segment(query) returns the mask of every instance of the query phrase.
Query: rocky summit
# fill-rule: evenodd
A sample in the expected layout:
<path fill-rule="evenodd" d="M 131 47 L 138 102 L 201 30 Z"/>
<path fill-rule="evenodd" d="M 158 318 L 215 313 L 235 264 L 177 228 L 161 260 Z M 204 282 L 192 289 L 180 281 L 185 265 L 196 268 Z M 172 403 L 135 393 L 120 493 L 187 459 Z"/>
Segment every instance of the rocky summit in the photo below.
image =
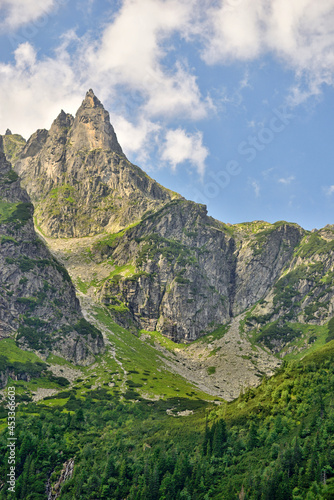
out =
<path fill-rule="evenodd" d="M 14 169 L 18 173 L 34 204 L 37 224 L 46 235 L 54 237 L 81 237 L 105 232 L 114 232 L 127 226 L 131 223 L 140 220 L 144 214 L 159 209 L 164 203 L 181 196 L 162 187 L 139 168 L 129 162 L 122 151 L 109 118 L 109 114 L 91 90 L 87 94 L 75 117 L 62 111 L 53 123 L 49 131 L 39 130 L 31 136 L 15 160 Z"/>
<path fill-rule="evenodd" d="M 21 188 L 18 176 L 12 169 L 10 164 L 6 159 L 3 149 L 3 141 L 0 136 L 0 310 L 0 339 L 15 336 L 20 348 L 37 351 L 46 359 L 49 353 L 60 355 L 79 364 L 85 364 L 94 360 L 95 355 L 103 350 L 103 340 L 100 332 L 86 322 L 82 315 L 79 302 L 67 271 L 50 253 L 48 249 L 36 234 L 33 223 L 33 206 L 26 191 Z"/>

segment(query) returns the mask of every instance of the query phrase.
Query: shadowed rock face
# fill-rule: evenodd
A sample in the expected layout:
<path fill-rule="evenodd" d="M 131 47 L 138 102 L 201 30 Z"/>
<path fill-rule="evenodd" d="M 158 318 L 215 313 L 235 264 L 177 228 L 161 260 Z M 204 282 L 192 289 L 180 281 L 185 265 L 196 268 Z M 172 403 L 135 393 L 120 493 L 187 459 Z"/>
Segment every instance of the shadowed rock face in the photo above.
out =
<path fill-rule="evenodd" d="M 35 206 L 35 214 L 39 226 L 49 237 L 77 237 L 97 234 L 104 231 L 116 231 L 138 220 L 149 210 L 155 211 L 172 199 L 180 196 L 162 187 L 140 169 L 129 162 L 123 153 L 109 119 L 109 115 L 91 89 L 74 117 L 62 111 L 52 125 L 49 131 L 39 130 L 32 135 L 19 155 L 14 167 L 22 180 L 22 184 L 27 190 Z"/>
<path fill-rule="evenodd" d="M 127 307 L 132 318 L 139 327 L 148 330 L 158 330 L 175 341 L 194 340 L 221 324 L 226 323 L 262 298 L 270 289 L 292 256 L 304 233 L 298 225 L 283 223 L 277 226 L 266 224 L 271 228 L 258 249 L 258 240 L 245 231 L 229 227 L 207 216 L 205 207 L 185 200 L 176 200 L 163 207 L 160 212 L 148 217 L 138 225 L 100 250 L 102 259 L 109 255 L 118 267 L 130 263 L 135 266 L 135 274 L 128 276 L 115 275 L 104 283 L 101 293 L 101 300 L 112 308 L 121 302 Z"/>
<path fill-rule="evenodd" d="M 312 233 L 304 230 L 296 224 L 281 222 L 270 224 L 260 221 L 232 226 L 228 226 L 207 216 L 205 207 L 185 200 L 174 200 L 158 212 L 148 217 L 135 227 L 129 229 L 120 237 L 103 246 L 92 247 L 96 260 L 110 258 L 120 269 L 127 264 L 133 266 L 134 274 L 113 275 L 105 281 L 100 293 L 100 299 L 117 313 L 119 303 L 129 309 L 118 316 L 118 320 L 130 324 L 132 320 L 140 329 L 157 330 L 176 341 L 194 340 L 254 306 L 250 316 L 245 325 L 246 330 L 260 329 L 269 323 L 274 323 L 274 330 L 269 330 L 263 338 L 267 346 L 277 351 L 281 349 L 289 335 L 287 322 L 325 324 L 334 314 L 334 226 L 329 226 Z"/>
<path fill-rule="evenodd" d="M 85 334 L 85 324 L 75 292 L 67 272 L 52 256 L 46 247 L 36 235 L 33 224 L 33 206 L 26 191 L 22 189 L 17 176 L 4 156 L 2 139 L 0 136 L 0 338 L 5 338 L 17 332 L 17 343 L 24 348 L 38 350 L 45 357 L 51 352 L 61 355 L 70 360 L 83 364 L 92 361 L 95 354 L 101 351 L 103 344 L 101 334 L 93 329 Z"/>

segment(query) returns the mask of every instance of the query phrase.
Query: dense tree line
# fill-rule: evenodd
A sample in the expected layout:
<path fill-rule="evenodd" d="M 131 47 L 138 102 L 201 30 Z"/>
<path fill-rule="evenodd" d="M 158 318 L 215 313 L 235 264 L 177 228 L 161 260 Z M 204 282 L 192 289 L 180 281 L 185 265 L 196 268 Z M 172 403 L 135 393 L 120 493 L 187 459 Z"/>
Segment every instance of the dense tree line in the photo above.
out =
<path fill-rule="evenodd" d="M 258 389 L 250 389 L 232 403 L 216 407 L 198 408 L 191 417 L 173 417 L 166 414 L 169 403 L 140 401 L 136 403 L 116 399 L 103 390 L 92 392 L 85 400 L 75 395 L 74 390 L 63 393 L 69 398 L 63 408 L 50 408 L 32 403 L 22 406 L 17 416 L 16 494 L 9 493 L 5 484 L 0 491 L 0 499 L 9 498 L 41 500 L 46 498 L 47 484 L 56 484 L 66 461 L 75 458 L 74 476 L 63 483 L 60 498 L 64 500 L 76 499 L 155 500 L 185 499 L 268 500 L 329 500 L 334 498 L 334 408 L 333 403 L 334 373 L 331 350 L 327 350 L 323 356 L 315 356 L 304 362 L 286 364 L 274 378 L 264 381 Z M 0 476 L 5 477 L 7 473 L 7 430 L 0 435 Z"/>

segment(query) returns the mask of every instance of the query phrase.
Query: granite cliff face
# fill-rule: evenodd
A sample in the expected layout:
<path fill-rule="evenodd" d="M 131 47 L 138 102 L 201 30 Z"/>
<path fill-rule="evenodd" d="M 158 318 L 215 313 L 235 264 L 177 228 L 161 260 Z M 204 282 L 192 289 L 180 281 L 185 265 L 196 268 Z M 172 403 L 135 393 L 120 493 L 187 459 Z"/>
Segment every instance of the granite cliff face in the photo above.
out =
<path fill-rule="evenodd" d="M 250 331 L 255 330 L 261 332 L 260 340 L 277 353 L 286 344 L 304 335 L 301 329 L 292 329 L 291 324 L 323 325 L 334 316 L 334 225 L 328 225 L 322 229 L 306 232 L 300 243 L 296 248 L 292 259 L 286 263 L 285 270 L 265 295 L 261 303 L 257 304 L 248 319 L 246 327 Z M 311 334 L 311 341 L 316 340 Z"/>
<path fill-rule="evenodd" d="M 119 321 L 131 324 L 130 317 L 138 329 L 157 330 L 175 341 L 194 340 L 244 312 L 246 316 L 244 330 L 277 353 L 287 344 L 304 334 L 303 329 L 290 324 L 325 325 L 334 315 L 334 225 L 313 232 L 305 231 L 296 224 L 281 222 L 270 224 L 262 221 L 233 225 L 226 225 L 207 216 L 205 207 L 185 200 L 175 200 L 137 225 L 113 237 L 110 241 L 104 240 L 92 246 L 92 252 L 97 262 L 109 259 L 115 266 L 109 278 L 104 280 L 99 292 L 100 300 L 112 310 Z"/>
<path fill-rule="evenodd" d="M 164 188 L 148 176 L 140 169 L 129 162 L 123 153 L 109 119 L 109 115 L 91 89 L 87 94 L 75 117 L 62 111 L 53 123 L 49 131 L 40 129 L 32 135 L 21 151 L 13 169 L 18 173 L 34 204 L 37 223 L 46 235 L 54 237 L 78 237 L 98 234 L 104 231 L 116 231 L 140 219 L 145 212 L 157 210 L 165 203 L 178 195 Z"/>
<path fill-rule="evenodd" d="M 45 359 L 50 352 L 82 364 L 92 361 L 94 357 L 103 347 L 103 341 L 100 332 L 86 322 L 83 318 L 73 285 L 65 268 L 58 263 L 36 234 L 33 225 L 33 206 L 27 193 L 22 189 L 17 175 L 12 169 L 3 152 L 3 141 L 0 136 L 0 338 L 15 336 L 19 346 L 24 349 L 37 350 Z"/>
<path fill-rule="evenodd" d="M 193 340 L 222 324 L 228 323 L 231 319 L 259 301 L 269 290 L 286 265 L 303 236 L 303 231 L 298 225 L 283 223 L 272 225 L 259 222 L 258 226 L 264 225 L 265 238 L 261 243 L 261 253 L 258 248 L 258 238 L 253 237 L 243 228 L 236 226 L 228 226 L 207 216 L 206 207 L 184 200 L 175 200 L 163 207 L 159 212 L 148 217 L 135 227 L 129 229 L 119 238 L 115 238 L 111 243 L 93 247 L 93 252 L 102 259 L 107 257 L 113 259 L 114 265 L 124 273 L 126 265 L 132 266 L 133 274 L 123 276 L 114 272 L 111 278 L 105 281 L 101 293 L 101 300 L 111 308 L 124 304 L 140 329 L 158 330 L 175 341 Z"/>

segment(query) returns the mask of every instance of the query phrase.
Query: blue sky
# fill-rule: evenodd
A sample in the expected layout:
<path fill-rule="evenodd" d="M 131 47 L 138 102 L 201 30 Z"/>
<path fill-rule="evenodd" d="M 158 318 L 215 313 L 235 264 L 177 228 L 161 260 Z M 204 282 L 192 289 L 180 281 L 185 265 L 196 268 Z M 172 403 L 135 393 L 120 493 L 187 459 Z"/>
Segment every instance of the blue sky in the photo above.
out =
<path fill-rule="evenodd" d="M 225 222 L 234 223 L 253 220 L 286 220 L 298 223 L 308 229 L 319 228 L 334 221 L 334 0 L 215 0 L 0 0 L 0 132 L 4 133 L 7 128 L 28 138 L 37 128 L 48 128 L 61 109 L 74 114 L 88 89 L 92 88 L 105 105 L 124 151 L 130 160 L 140 166 L 161 183 L 186 197 L 207 205 L 209 214 Z"/>

